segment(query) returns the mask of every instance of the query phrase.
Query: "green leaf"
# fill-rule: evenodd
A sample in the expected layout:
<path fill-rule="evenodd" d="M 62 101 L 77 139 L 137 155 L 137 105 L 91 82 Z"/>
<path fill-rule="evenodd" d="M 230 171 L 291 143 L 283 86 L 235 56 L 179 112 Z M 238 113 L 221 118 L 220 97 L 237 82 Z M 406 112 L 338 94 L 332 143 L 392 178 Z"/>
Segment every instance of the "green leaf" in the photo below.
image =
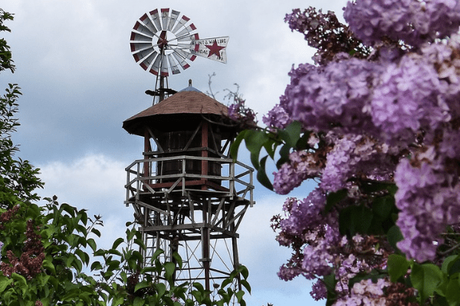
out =
<path fill-rule="evenodd" d="M 341 189 L 337 191 L 329 193 L 327 196 L 326 204 L 325 209 L 325 213 L 328 213 L 332 208 L 334 206 L 347 197 L 348 193 L 348 190 L 346 189 Z"/>
<path fill-rule="evenodd" d="M 246 134 L 245 139 L 246 146 L 249 151 L 258 155 L 261 149 L 268 140 L 269 142 L 269 138 L 268 134 L 264 131 L 251 130 L 247 130 Z"/>
<path fill-rule="evenodd" d="M 268 177 L 265 170 L 265 166 L 266 160 L 268 156 L 266 156 L 260 160 L 260 168 L 258 169 L 257 176 L 258 181 L 265 187 L 270 190 L 273 190 L 273 186 Z"/>
<path fill-rule="evenodd" d="M 166 292 L 167 289 L 165 284 L 163 283 L 156 283 L 155 286 L 155 288 L 157 292 L 159 297 L 163 297 Z"/>
<path fill-rule="evenodd" d="M 460 297 L 460 285 L 458 277 L 453 279 L 450 279 L 450 280 L 447 285 L 445 292 L 445 296 L 450 305 L 459 305 Z"/>
<path fill-rule="evenodd" d="M 143 298 L 137 297 L 136 297 L 133 302 L 133 306 L 141 306 L 145 304 L 145 300 Z"/>
<path fill-rule="evenodd" d="M 158 258 L 158 256 L 164 253 L 164 251 L 160 249 L 157 249 L 152 256 L 152 258 L 151 262 L 152 262 Z"/>
<path fill-rule="evenodd" d="M 134 229 L 128 229 L 126 230 L 127 236 L 127 241 L 131 241 L 136 234 L 136 230 Z"/>
<path fill-rule="evenodd" d="M 79 249 L 78 249 L 76 250 L 75 251 L 75 252 L 79 257 L 83 263 L 88 264 L 90 259 L 88 254 Z"/>
<path fill-rule="evenodd" d="M 100 239 L 101 236 L 101 232 L 97 229 L 94 228 L 90 231 L 99 237 Z"/>
<path fill-rule="evenodd" d="M 296 147 L 297 151 L 301 150 L 305 150 L 311 147 L 310 146 L 308 143 L 308 142 L 310 138 L 311 132 L 308 132 L 308 131 L 304 133 L 297 142 L 296 145 Z"/>
<path fill-rule="evenodd" d="M 98 261 L 96 261 L 92 263 L 91 266 L 91 271 L 97 270 L 101 270 L 102 268 L 102 266 L 100 262 Z"/>
<path fill-rule="evenodd" d="M 289 147 L 294 148 L 295 148 L 297 143 L 300 138 L 301 132 L 301 123 L 298 121 L 294 121 L 291 123 L 283 130 L 282 129 L 278 130 L 278 134 L 281 138 Z"/>
<path fill-rule="evenodd" d="M 235 160 L 236 160 L 238 155 L 239 147 L 243 139 L 245 139 L 247 131 L 248 130 L 243 130 L 238 134 L 236 138 L 232 144 L 230 148 L 230 156 Z"/>
<path fill-rule="evenodd" d="M 48 269 L 51 273 L 56 274 L 55 267 L 52 262 L 52 257 L 50 256 L 46 256 L 46 258 L 44 259 L 42 264 L 43 268 Z"/>
<path fill-rule="evenodd" d="M 243 290 L 239 290 L 241 291 L 237 291 L 235 294 L 239 303 L 241 303 L 243 299 L 243 297 L 245 293 Z"/>
<path fill-rule="evenodd" d="M 460 256 L 458 255 L 452 255 L 448 257 L 447 257 L 442 264 L 442 265 L 441 269 L 444 274 L 449 275 L 455 273 L 460 271 L 453 271 L 453 273 L 450 272 L 450 267 L 460 259 Z"/>
<path fill-rule="evenodd" d="M 342 235 L 346 235 L 345 234 L 351 237 L 358 233 L 361 234 L 367 234 L 370 227 L 372 223 L 373 215 L 372 211 L 368 207 L 362 206 L 353 206 L 347 207 L 343 209 L 339 212 L 339 229 Z"/>
<path fill-rule="evenodd" d="M 329 306 L 333 304 L 337 299 L 337 294 L 335 290 L 336 284 L 337 284 L 337 280 L 335 279 L 335 275 L 336 274 L 332 273 L 323 277 L 323 282 L 326 287 L 327 291 L 327 300 L 326 305 Z"/>
<path fill-rule="evenodd" d="M 401 253 L 401 251 L 397 248 L 397 244 L 398 242 L 403 240 L 404 238 L 398 226 L 397 225 L 393 225 L 389 230 L 387 234 L 387 239 L 389 243 L 397 252 Z"/>
<path fill-rule="evenodd" d="M 23 296 L 27 290 L 27 282 L 25 278 L 21 275 L 13 272 L 11 276 L 11 277 L 15 282 L 15 287 L 17 287 L 21 289 Z"/>
<path fill-rule="evenodd" d="M 97 246 L 95 240 L 91 238 L 90 237 L 87 241 L 87 242 L 91 248 L 93 252 L 95 252 L 97 248 Z"/>
<path fill-rule="evenodd" d="M 172 277 L 174 273 L 175 269 L 176 268 L 174 263 L 170 262 L 166 262 L 164 265 L 165 273 L 165 278 L 168 280 L 172 279 Z"/>
<path fill-rule="evenodd" d="M 251 287 L 249 283 L 245 280 L 244 279 L 240 281 L 242 286 L 249 292 L 247 293 L 251 293 Z"/>
<path fill-rule="evenodd" d="M 289 162 L 289 157 L 291 149 L 292 148 L 287 145 L 283 145 L 279 151 L 280 157 L 277 162 L 276 165 L 277 169 L 280 169 L 283 164 Z"/>
<path fill-rule="evenodd" d="M 117 249 L 120 244 L 124 242 L 124 239 L 120 237 L 121 238 L 116 239 L 113 244 L 112 247 L 112 249 Z"/>
<path fill-rule="evenodd" d="M 2 293 L 13 281 L 13 280 L 7 277 L 2 275 L 1 277 L 0 275 L 0 293 Z"/>
<path fill-rule="evenodd" d="M 134 292 L 136 292 L 141 289 L 145 288 L 150 287 L 151 284 L 145 281 L 144 281 L 137 283 L 135 287 Z"/>
<path fill-rule="evenodd" d="M 226 286 L 232 282 L 233 281 L 229 278 L 225 278 L 227 279 L 224 279 L 221 285 L 221 288 L 225 288 Z"/>
<path fill-rule="evenodd" d="M 390 196 L 385 196 L 383 197 L 379 197 L 374 200 L 372 204 L 372 209 L 380 218 L 384 220 L 389 218 L 395 207 L 394 197 Z"/>
<path fill-rule="evenodd" d="M 388 274 L 389 272 L 391 282 L 396 282 L 398 279 L 406 274 L 410 265 L 410 263 L 404 256 L 396 254 L 393 254 L 389 255 L 387 263 L 388 267 Z"/>
<path fill-rule="evenodd" d="M 247 279 L 249 275 L 249 271 L 247 267 L 243 265 L 240 265 L 238 268 L 239 273 L 241 273 L 241 275 L 245 278 L 243 279 Z"/>
<path fill-rule="evenodd" d="M 422 304 L 426 301 L 428 297 L 432 296 L 436 288 L 442 283 L 443 279 L 443 275 L 440 269 L 436 265 L 429 263 L 421 264 L 414 263 L 412 266 L 412 270 L 410 276 L 411 281 L 414 288 L 418 290 L 419 298 L 420 303 Z"/>
<path fill-rule="evenodd" d="M 174 260 L 176 261 L 179 268 L 180 269 L 182 268 L 183 264 L 183 262 L 181 256 L 176 252 L 174 252 L 172 256 L 173 256 Z"/>
<path fill-rule="evenodd" d="M 116 297 L 113 299 L 112 306 L 117 306 L 123 304 L 124 300 L 123 296 L 118 296 L 120 297 Z"/>

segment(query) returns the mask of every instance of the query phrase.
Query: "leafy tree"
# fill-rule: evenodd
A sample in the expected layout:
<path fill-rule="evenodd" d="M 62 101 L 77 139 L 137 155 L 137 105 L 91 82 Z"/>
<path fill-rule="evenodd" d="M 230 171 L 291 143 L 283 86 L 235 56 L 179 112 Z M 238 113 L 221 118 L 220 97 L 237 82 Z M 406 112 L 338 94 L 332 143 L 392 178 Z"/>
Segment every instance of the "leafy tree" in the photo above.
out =
<path fill-rule="evenodd" d="M 460 2 L 431 0 L 350 0 L 344 10 L 345 24 L 340 23 L 333 12 L 324 13 L 311 7 L 303 11 L 296 9 L 285 18 L 291 29 L 303 33 L 309 45 L 318 50 L 313 58 L 314 64 L 302 64 L 290 71 L 291 80 L 278 104 L 262 119 L 268 127 L 243 131 L 238 137 L 231 153 L 236 156 L 240 143 L 245 142 L 262 184 L 280 194 L 287 194 L 307 180 L 316 180 L 318 186 L 303 199 L 288 198 L 283 205 L 283 213 L 272 218 L 279 244 L 293 249 L 292 257 L 280 269 L 278 276 L 287 281 L 299 276 L 315 281 L 311 294 L 316 299 L 326 299 L 326 305 L 459 305 L 460 241 L 460 147 L 459 81 L 460 77 Z M 277 169 L 271 182 L 264 166 L 268 158 L 275 160 Z M 244 108 L 244 101 L 237 101 L 236 110 Z M 248 112 L 237 113 L 236 120 Z"/>
<path fill-rule="evenodd" d="M 107 250 L 98 248 L 96 240 L 101 235 L 99 229 L 103 224 L 99 216 L 89 217 L 86 211 L 64 203 L 59 204 L 56 197 L 44 199 L 48 202 L 42 207 L 35 203 L 40 199 L 34 191 L 44 185 L 38 177 L 39 169 L 35 168 L 27 161 L 14 157 L 18 150 L 11 139 L 11 135 L 19 124 L 15 116 L 18 106 L 17 101 L 21 93 L 17 85 L 9 84 L 5 94 L 0 97 L 0 294 L 0 304 L 16 306 L 41 305 L 219 305 L 228 305 L 234 302 L 245 305 L 243 297 L 245 291 L 232 287 L 236 280 L 240 280 L 245 289 L 250 292 L 250 287 L 247 282 L 248 270 L 242 265 L 228 277 L 215 292 L 206 291 L 199 283 L 193 284 L 193 289 L 188 292 L 188 284 L 176 285 L 173 281 L 174 270 L 182 265 L 180 257 L 176 254 L 174 262 L 164 262 L 159 259 L 160 251 L 153 257 L 153 264 L 144 265 L 142 251 L 145 247 L 140 234 L 136 229 L 134 224 L 127 224 L 126 237 L 116 239 L 111 248 Z M 0 41 L 0 71 L 9 70 L 14 73 L 14 67 L 9 46 L 3 37 Z M 12 15 L 0 9 L 0 31 L 10 31 L 4 22 L 13 19 Z M 166 281 L 159 283 L 160 277 Z"/>

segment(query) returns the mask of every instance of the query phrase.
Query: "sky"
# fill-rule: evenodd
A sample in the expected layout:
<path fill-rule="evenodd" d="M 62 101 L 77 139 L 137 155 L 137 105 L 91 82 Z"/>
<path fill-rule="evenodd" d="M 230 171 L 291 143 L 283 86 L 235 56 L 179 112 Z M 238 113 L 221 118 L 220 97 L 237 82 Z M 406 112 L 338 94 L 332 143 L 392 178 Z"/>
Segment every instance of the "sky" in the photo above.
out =
<path fill-rule="evenodd" d="M 151 106 L 152 98 L 143 92 L 155 88 L 155 76 L 145 71 L 134 61 L 129 48 L 129 37 L 135 22 L 145 13 L 157 8 L 171 8 L 188 16 L 197 28 L 200 38 L 229 36 L 226 65 L 199 57 L 192 63 L 190 68 L 168 79 L 170 89 L 180 90 L 188 86 L 188 80 L 192 79 L 194 87 L 204 92 L 209 92 L 209 75 L 216 74 L 212 79 L 212 89 L 217 99 L 225 104 L 225 89 L 236 91 L 237 85 L 248 106 L 255 110 L 259 119 L 278 102 L 289 80 L 288 73 L 293 65 L 310 62 L 314 51 L 307 46 L 301 33 L 291 32 L 283 17 L 295 8 L 317 7 L 324 11 L 333 10 L 341 18 L 345 0 L 232 1 L 138 0 L 123 1 L 119 0 L 2 0 L 0 8 L 15 14 L 15 20 L 7 23 L 13 32 L 3 34 L 11 47 L 17 69 L 15 73 L 3 72 L 0 76 L 0 88 L 6 88 L 7 83 L 18 83 L 24 95 L 19 98 L 19 119 L 21 124 L 13 140 L 20 145 L 20 156 L 40 168 L 45 188 L 39 192 L 43 196 L 58 196 L 59 201 L 90 210 L 89 215 L 100 214 L 104 219 L 103 238 L 99 244 L 108 248 L 116 238 L 124 235 L 125 222 L 132 220 L 132 208 L 124 205 L 125 167 L 142 156 L 143 142 L 141 137 L 130 135 L 121 127 L 124 120 Z M 276 305 L 324 305 L 324 301 L 316 302 L 309 296 L 310 282 L 300 278 L 290 282 L 280 281 L 275 272 L 290 256 L 289 250 L 279 246 L 270 227 L 270 218 L 280 212 L 285 197 L 277 195 L 256 184 L 255 195 L 256 205 L 248 211 L 240 227 L 239 260 L 249 268 L 252 294 L 246 298 L 247 306 Z M 293 192 L 293 196 L 304 197 L 315 186 L 311 183 L 302 185 Z"/>

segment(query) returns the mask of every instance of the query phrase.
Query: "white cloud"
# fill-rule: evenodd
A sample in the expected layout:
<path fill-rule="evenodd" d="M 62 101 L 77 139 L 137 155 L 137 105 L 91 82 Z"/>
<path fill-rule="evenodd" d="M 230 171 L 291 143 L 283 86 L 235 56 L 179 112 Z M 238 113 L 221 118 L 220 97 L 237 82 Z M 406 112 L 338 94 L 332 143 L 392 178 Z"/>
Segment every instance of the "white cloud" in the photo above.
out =
<path fill-rule="evenodd" d="M 45 188 L 41 191 L 41 195 L 49 197 L 57 194 L 59 202 L 65 202 L 77 207 L 88 209 L 90 214 L 98 214 L 115 217 L 126 214 L 126 210 L 123 204 L 125 195 L 124 191 L 124 187 L 126 176 L 124 169 L 126 165 L 107 156 L 100 154 L 89 154 L 81 158 L 70 162 L 54 161 L 38 166 L 41 170 L 40 178 L 45 182 Z"/>

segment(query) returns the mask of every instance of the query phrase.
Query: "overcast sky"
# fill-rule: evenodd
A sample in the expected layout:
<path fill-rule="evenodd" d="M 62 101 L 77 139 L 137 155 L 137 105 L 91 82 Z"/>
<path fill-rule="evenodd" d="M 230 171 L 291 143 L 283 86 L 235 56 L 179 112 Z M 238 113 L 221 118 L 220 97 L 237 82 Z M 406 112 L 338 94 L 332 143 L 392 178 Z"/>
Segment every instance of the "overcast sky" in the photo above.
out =
<path fill-rule="evenodd" d="M 19 115 L 21 126 L 14 138 L 21 148 L 20 156 L 41 169 L 41 176 L 46 185 L 41 194 L 45 196 L 57 195 L 60 201 L 88 209 L 90 214 L 102 214 L 105 224 L 101 246 L 108 247 L 115 238 L 124 234 L 125 222 L 132 218 L 132 209 L 124 206 L 125 167 L 142 155 L 143 141 L 140 137 L 128 134 L 121 126 L 123 121 L 151 105 L 151 97 L 144 93 L 146 89 L 154 89 L 155 77 L 142 69 L 135 63 L 129 48 L 130 33 L 136 21 L 145 13 L 157 8 L 172 8 L 188 16 L 195 25 L 201 38 L 230 36 L 227 51 L 227 65 L 198 57 L 187 70 L 169 78 L 169 86 L 177 91 L 187 87 L 189 78 L 193 80 L 193 86 L 204 92 L 208 91 L 208 75 L 215 73 L 212 89 L 222 103 L 226 88 L 236 90 L 233 84 L 237 83 L 249 106 L 257 112 L 259 119 L 278 102 L 289 80 L 288 73 L 293 64 L 311 62 L 312 50 L 308 48 L 301 34 L 291 32 L 283 17 L 294 8 L 314 7 L 336 11 L 341 18 L 345 0 L 309 1 L 286 0 L 282 1 L 248 0 L 216 1 L 76 0 L 2 0 L 0 7 L 15 14 L 15 21 L 6 23 L 13 32 L 4 34 L 12 49 L 17 71 L 13 74 L 4 71 L 0 76 L 0 88 L 5 88 L 7 83 L 18 83 L 22 89 Z M 302 278 L 286 283 L 276 276 L 277 269 L 289 256 L 289 250 L 279 247 L 269 226 L 271 216 L 280 212 L 285 197 L 277 196 L 256 184 L 255 198 L 257 203 L 246 215 L 240 227 L 240 261 L 249 268 L 253 294 L 246 299 L 249 306 L 260 306 L 269 302 L 276 306 L 289 305 L 323 305 L 325 301 L 316 303 L 309 297 L 310 283 Z M 311 183 L 293 192 L 297 197 L 305 196 L 312 187 Z"/>

